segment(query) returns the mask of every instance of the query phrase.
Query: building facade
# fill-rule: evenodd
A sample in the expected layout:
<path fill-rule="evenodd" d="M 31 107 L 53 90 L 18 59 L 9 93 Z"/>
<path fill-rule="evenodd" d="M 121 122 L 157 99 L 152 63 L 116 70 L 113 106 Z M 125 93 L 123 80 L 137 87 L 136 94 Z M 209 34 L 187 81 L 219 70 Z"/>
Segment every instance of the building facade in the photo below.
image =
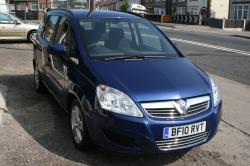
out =
<path fill-rule="evenodd" d="M 231 0 L 230 3 L 230 19 L 241 20 L 245 19 L 250 20 L 250 0 Z"/>
<path fill-rule="evenodd" d="M 141 0 L 141 4 L 146 7 L 149 13 L 156 14 L 166 14 L 166 6 L 167 8 L 166 0 Z M 173 0 L 168 0 L 171 1 Z"/>
<path fill-rule="evenodd" d="M 226 19 L 228 18 L 229 6 L 229 0 L 174 0 L 173 5 L 174 7 L 173 12 L 174 10 L 173 14 L 182 15 L 197 15 L 208 16 L 212 18 L 216 18 L 221 19 L 225 18 Z M 208 8 L 209 12 L 207 10 Z"/>
<path fill-rule="evenodd" d="M 105 10 L 120 11 L 121 9 L 121 5 L 123 4 L 123 0 L 101 0 L 97 2 L 97 8 L 101 10 Z M 129 6 L 131 6 L 131 4 L 141 4 L 141 0 L 128 0 Z"/>

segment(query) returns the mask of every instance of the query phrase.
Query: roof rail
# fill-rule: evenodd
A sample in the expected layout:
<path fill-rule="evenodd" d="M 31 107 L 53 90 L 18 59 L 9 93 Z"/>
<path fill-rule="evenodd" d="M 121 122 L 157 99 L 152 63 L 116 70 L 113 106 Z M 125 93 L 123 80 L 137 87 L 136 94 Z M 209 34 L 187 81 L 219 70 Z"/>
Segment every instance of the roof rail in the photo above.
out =
<path fill-rule="evenodd" d="M 46 8 L 46 12 L 45 13 L 49 12 L 50 11 L 64 11 L 72 15 L 72 12 L 69 10 L 65 8 Z"/>

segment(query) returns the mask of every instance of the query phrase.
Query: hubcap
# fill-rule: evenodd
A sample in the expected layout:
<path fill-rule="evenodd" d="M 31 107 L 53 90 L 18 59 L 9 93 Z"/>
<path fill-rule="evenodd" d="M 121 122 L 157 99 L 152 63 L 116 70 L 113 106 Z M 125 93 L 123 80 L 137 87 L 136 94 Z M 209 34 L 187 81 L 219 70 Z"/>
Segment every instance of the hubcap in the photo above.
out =
<path fill-rule="evenodd" d="M 30 37 L 30 41 L 31 41 L 35 38 L 35 34 L 37 33 L 31 33 Z"/>
<path fill-rule="evenodd" d="M 39 73 L 37 67 L 35 67 L 34 76 L 35 85 L 36 89 L 39 87 Z"/>
<path fill-rule="evenodd" d="M 83 121 L 81 113 L 79 107 L 76 105 L 75 104 L 72 108 L 71 117 L 71 125 L 74 138 L 77 143 L 80 143 L 82 141 L 83 131 Z"/>

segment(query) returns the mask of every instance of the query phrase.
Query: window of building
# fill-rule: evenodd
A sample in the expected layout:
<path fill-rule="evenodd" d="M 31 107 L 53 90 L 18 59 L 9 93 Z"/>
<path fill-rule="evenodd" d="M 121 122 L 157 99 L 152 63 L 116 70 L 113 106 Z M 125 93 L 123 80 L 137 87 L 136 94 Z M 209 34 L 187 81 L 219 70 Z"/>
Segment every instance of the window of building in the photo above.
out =
<path fill-rule="evenodd" d="M 232 17 L 230 18 L 235 19 L 241 20 L 244 19 L 249 19 L 249 6 L 247 5 L 236 5 L 232 6 Z"/>
<path fill-rule="evenodd" d="M 33 2 L 32 2 L 28 4 L 30 5 L 29 6 L 28 10 L 35 11 L 37 10 L 37 3 Z"/>
<path fill-rule="evenodd" d="M 244 6 L 243 13 L 243 19 L 248 19 L 249 11 L 249 6 Z"/>
<path fill-rule="evenodd" d="M 238 19 L 242 19 L 242 15 L 243 9 L 242 11 L 242 6 L 239 6 L 238 9 Z"/>
<path fill-rule="evenodd" d="M 198 7 L 188 7 L 188 13 L 191 15 L 198 15 L 199 14 L 198 9 Z"/>
<path fill-rule="evenodd" d="M 186 13 L 186 7 L 177 7 L 176 10 L 176 14 L 181 15 L 185 15 Z"/>

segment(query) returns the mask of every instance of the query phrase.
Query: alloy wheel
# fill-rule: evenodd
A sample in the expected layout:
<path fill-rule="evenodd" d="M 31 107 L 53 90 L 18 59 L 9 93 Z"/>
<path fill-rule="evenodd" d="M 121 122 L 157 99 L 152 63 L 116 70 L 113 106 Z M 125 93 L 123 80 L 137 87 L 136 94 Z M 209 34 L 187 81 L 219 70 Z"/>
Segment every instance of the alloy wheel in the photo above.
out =
<path fill-rule="evenodd" d="M 79 106 L 75 105 L 72 106 L 71 117 L 71 126 L 73 135 L 76 142 L 77 143 L 79 144 L 82 140 L 83 138 L 83 118 L 81 114 L 81 110 L 80 110 Z"/>

